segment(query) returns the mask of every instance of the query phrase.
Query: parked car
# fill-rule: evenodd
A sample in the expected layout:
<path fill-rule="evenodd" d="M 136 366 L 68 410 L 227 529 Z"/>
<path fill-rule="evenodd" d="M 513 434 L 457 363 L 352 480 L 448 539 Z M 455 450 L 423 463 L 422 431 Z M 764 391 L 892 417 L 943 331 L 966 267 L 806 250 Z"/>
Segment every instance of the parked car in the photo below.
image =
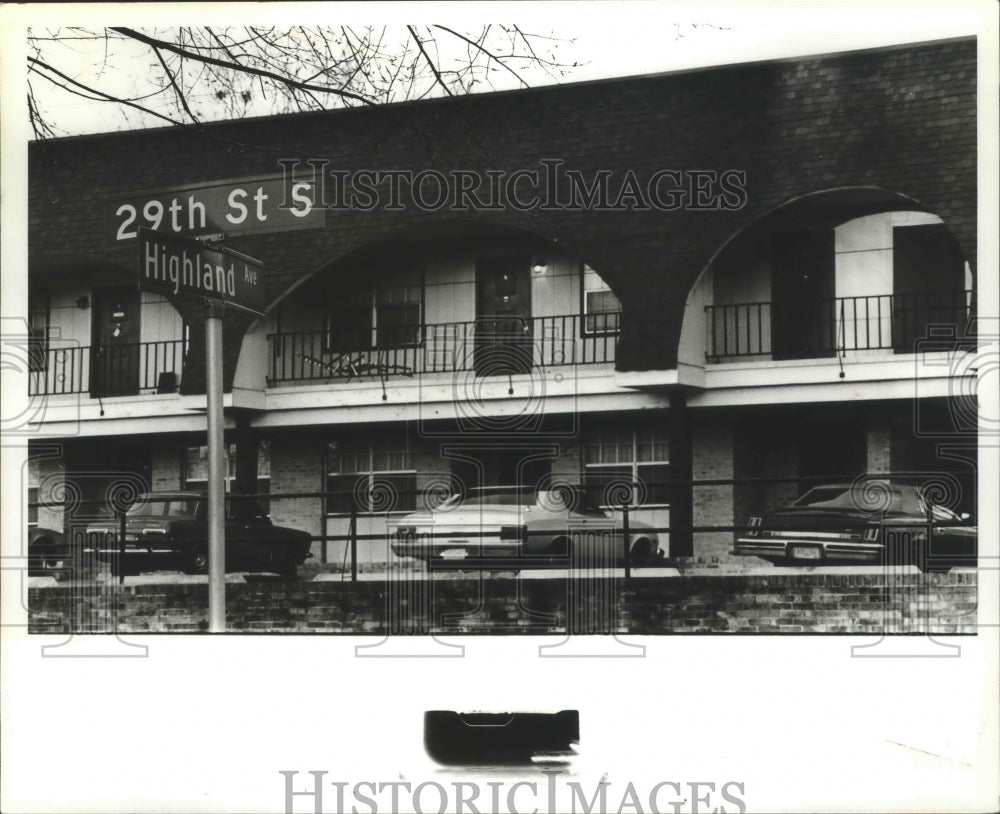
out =
<path fill-rule="evenodd" d="M 454 496 L 433 511 L 412 513 L 388 525 L 392 550 L 399 556 L 428 560 L 445 557 L 510 559 L 512 568 L 553 562 L 566 563 L 622 564 L 624 560 L 624 540 L 622 522 L 592 502 L 580 487 L 561 485 L 550 490 L 512 487 L 487 487 L 472 489 L 466 497 Z M 645 524 L 633 520 L 630 524 L 630 564 L 650 565 L 664 557 L 657 535 Z"/>
<path fill-rule="evenodd" d="M 977 531 L 968 514 L 959 515 L 947 507 L 935 503 L 920 485 L 879 480 L 816 486 L 786 508 L 750 518 L 745 536 L 738 538 L 735 554 L 758 556 L 777 565 L 816 565 L 846 563 L 916 564 L 922 571 L 947 570 L 953 567 L 975 566 L 977 561 Z"/>
<path fill-rule="evenodd" d="M 126 514 L 124 561 L 119 565 L 119 520 L 91 522 L 86 529 L 87 544 L 101 558 L 110 561 L 114 572 L 135 573 L 144 565 L 151 571 L 160 568 L 179 569 L 191 574 L 206 574 L 208 569 L 208 500 L 204 492 L 185 491 L 181 492 L 155 492 L 141 495 Z M 298 568 L 310 555 L 310 535 L 304 531 L 275 526 L 254 497 L 231 495 L 225 499 L 226 570 L 270 571 L 289 577 L 296 577 Z"/>
<path fill-rule="evenodd" d="M 67 568 L 71 559 L 71 552 L 63 534 L 52 529 L 41 527 L 28 528 L 28 576 L 34 576 L 51 574 L 59 578 L 63 573 L 62 569 Z"/>

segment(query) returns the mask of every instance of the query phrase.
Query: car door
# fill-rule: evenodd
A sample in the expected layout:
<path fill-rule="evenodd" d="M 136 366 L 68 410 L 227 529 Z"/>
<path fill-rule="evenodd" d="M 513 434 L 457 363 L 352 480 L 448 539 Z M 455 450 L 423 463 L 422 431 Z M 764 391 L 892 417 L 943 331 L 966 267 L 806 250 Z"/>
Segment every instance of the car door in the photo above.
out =
<path fill-rule="evenodd" d="M 933 522 L 929 554 L 932 565 L 936 559 L 945 563 L 974 566 L 977 554 L 977 529 L 971 526 L 947 507 L 930 504 L 929 510 Z"/>
<path fill-rule="evenodd" d="M 256 499 L 245 496 L 230 496 L 226 502 L 227 507 L 226 518 L 227 567 L 240 568 L 251 568 L 266 567 L 279 563 L 283 555 L 282 545 L 275 537 L 274 528 L 270 520 L 263 511 Z"/>

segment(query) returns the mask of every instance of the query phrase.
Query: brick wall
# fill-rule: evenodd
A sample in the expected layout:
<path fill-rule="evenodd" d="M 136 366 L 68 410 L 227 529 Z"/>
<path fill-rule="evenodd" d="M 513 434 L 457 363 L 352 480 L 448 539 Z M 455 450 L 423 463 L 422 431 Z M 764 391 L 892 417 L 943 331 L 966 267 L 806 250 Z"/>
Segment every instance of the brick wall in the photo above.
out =
<path fill-rule="evenodd" d="M 391 585 L 383 581 L 343 582 L 234 582 L 227 584 L 227 618 L 230 631 L 320 632 L 362 634 L 398 633 L 407 634 L 558 633 L 567 631 L 567 618 L 573 633 L 673 634 L 678 633 L 975 633 L 978 583 L 975 573 L 907 574 L 887 578 L 881 574 L 807 574 L 763 576 L 693 576 L 636 578 L 631 581 L 598 579 L 567 579 L 513 579 L 509 578 L 410 580 Z M 81 591 L 67 585 L 28 588 L 29 632 L 194 632 L 206 630 L 207 585 L 203 581 L 180 584 L 105 585 L 95 590 Z"/>
<path fill-rule="evenodd" d="M 153 446 L 151 457 L 151 485 L 153 490 L 164 490 L 179 489 L 183 487 L 182 474 L 184 447 L 174 442 L 167 444 Z"/>
<path fill-rule="evenodd" d="M 891 427 L 889 417 L 877 414 L 869 416 L 867 427 L 867 473 L 888 473 L 892 470 L 891 455 Z"/>
<path fill-rule="evenodd" d="M 273 496 L 270 501 L 270 515 L 275 524 L 300 529 L 314 535 L 320 535 L 322 528 L 322 500 L 318 497 L 298 497 L 282 498 L 277 496 L 283 493 L 320 493 L 323 489 L 323 473 L 325 449 L 325 437 L 318 433 L 306 434 L 276 434 L 270 438 L 270 491 Z M 313 557 L 319 559 L 321 552 L 321 543 L 313 543 Z"/>
<path fill-rule="evenodd" d="M 692 422 L 693 440 L 692 478 L 696 480 L 705 479 L 732 479 L 734 471 L 733 455 L 734 433 L 731 420 L 715 418 L 694 412 Z M 729 526 L 733 524 L 734 502 L 734 485 L 710 485 L 706 486 L 695 486 L 693 490 L 693 526 Z M 734 540 L 733 532 L 695 532 L 694 551 L 697 557 L 730 559 Z"/>

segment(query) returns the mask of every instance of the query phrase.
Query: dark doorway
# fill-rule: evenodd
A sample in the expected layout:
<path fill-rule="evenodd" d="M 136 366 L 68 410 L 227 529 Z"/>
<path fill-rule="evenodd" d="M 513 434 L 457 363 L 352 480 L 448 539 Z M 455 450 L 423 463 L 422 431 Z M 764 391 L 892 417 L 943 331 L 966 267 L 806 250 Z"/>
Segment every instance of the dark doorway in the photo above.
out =
<path fill-rule="evenodd" d="M 91 395 L 95 397 L 133 395 L 139 393 L 140 345 L 140 296 L 137 288 L 121 286 L 95 289 L 93 293 L 91 365 Z"/>
<path fill-rule="evenodd" d="M 967 317 L 964 263 L 957 241 L 946 224 L 913 225 L 893 228 L 893 346 L 897 352 L 913 352 L 916 340 L 927 335 L 927 329 L 930 324 L 954 327 L 956 336 L 964 335 Z"/>
<path fill-rule="evenodd" d="M 775 360 L 824 357 L 834 355 L 836 349 L 834 232 L 831 228 L 801 232 L 773 234 L 770 241 L 772 272 L 772 355 Z"/>
<path fill-rule="evenodd" d="M 530 258 L 523 255 L 505 255 L 480 258 L 476 260 L 476 289 L 477 303 L 475 337 L 475 368 L 477 375 L 485 376 L 529 373 L 532 367 L 532 336 Z"/>
<path fill-rule="evenodd" d="M 146 444 L 133 441 L 117 443 L 109 439 L 103 439 L 98 443 L 92 441 L 68 443 L 65 448 L 65 479 L 74 485 L 71 492 L 76 496 L 67 512 L 67 530 L 74 520 L 85 522 L 87 518 L 112 516 L 116 509 L 125 509 L 138 494 L 151 488 L 151 448 Z"/>
<path fill-rule="evenodd" d="M 865 424 L 862 418 L 839 418 L 831 416 L 804 420 L 797 428 L 796 446 L 798 453 L 800 484 L 800 495 L 822 481 L 850 481 L 867 471 L 867 437 Z"/>
<path fill-rule="evenodd" d="M 551 474 L 551 457 L 539 456 L 539 452 L 529 448 L 498 447 L 494 448 L 475 448 L 463 454 L 463 458 L 451 458 L 451 473 L 461 480 L 467 489 L 479 487 L 506 486 L 533 487 Z"/>

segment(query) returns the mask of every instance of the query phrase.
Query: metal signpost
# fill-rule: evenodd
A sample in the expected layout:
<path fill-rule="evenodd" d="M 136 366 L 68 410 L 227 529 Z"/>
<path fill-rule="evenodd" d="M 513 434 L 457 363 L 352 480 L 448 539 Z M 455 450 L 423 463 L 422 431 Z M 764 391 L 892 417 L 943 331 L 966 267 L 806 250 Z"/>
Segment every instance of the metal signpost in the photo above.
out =
<path fill-rule="evenodd" d="M 224 247 L 212 246 L 195 239 L 179 237 L 143 228 L 139 231 L 139 289 L 205 301 L 206 307 L 206 393 L 208 461 L 209 465 L 208 498 L 209 632 L 225 632 L 225 526 L 222 320 L 227 305 L 262 317 L 267 301 L 263 286 L 263 265 L 258 261 Z"/>

